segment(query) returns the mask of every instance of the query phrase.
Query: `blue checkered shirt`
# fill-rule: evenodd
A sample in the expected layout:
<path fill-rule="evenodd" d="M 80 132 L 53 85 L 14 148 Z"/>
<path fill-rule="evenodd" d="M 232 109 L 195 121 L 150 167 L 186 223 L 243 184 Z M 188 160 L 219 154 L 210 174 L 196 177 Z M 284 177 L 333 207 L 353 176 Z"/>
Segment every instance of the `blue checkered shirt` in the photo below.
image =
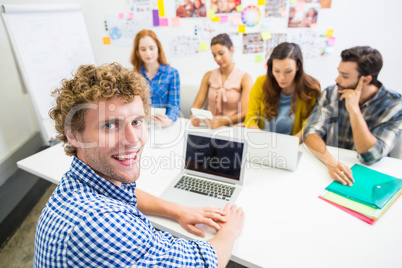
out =
<path fill-rule="evenodd" d="M 156 231 L 148 220 L 137 208 L 137 199 L 135 195 L 136 183 L 124 184 L 120 188 L 99 176 L 90 168 L 75 157 L 70 169 L 64 176 L 43 210 L 37 224 L 35 240 L 34 267 L 176 267 L 217 267 L 217 254 L 209 243 L 197 240 L 191 241 L 174 237 L 168 233 Z"/>
<path fill-rule="evenodd" d="M 373 98 L 362 105 L 360 109 L 370 131 L 378 140 L 368 151 L 358 155 L 359 160 L 365 164 L 369 165 L 378 161 L 392 150 L 396 142 L 402 131 L 402 99 L 401 94 L 386 89 L 381 85 L 378 92 Z M 336 85 L 329 87 L 323 91 L 310 117 L 304 133 L 304 139 L 310 134 L 315 133 L 325 140 L 327 145 L 348 149 L 355 149 L 352 130 L 349 115 L 345 106 L 345 100 L 339 101 L 340 94 L 339 94 Z"/>
<path fill-rule="evenodd" d="M 178 71 L 171 66 L 161 64 L 154 78 L 150 81 L 146 74 L 145 69 L 141 65 L 141 73 L 149 83 L 151 92 L 151 98 L 152 106 L 160 108 L 166 108 L 166 114 L 172 121 L 176 121 L 179 116 L 180 110 L 180 80 Z"/>

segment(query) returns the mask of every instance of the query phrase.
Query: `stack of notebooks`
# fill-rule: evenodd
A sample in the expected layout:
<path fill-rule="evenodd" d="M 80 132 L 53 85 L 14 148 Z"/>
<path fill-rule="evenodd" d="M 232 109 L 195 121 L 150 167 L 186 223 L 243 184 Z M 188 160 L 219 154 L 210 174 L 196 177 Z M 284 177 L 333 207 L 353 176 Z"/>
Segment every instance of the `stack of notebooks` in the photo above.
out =
<path fill-rule="evenodd" d="M 355 180 L 353 186 L 345 186 L 338 182 L 331 183 L 319 197 L 329 203 L 362 220 L 370 224 L 375 223 L 396 200 L 402 193 L 402 180 L 373 170 L 363 166 L 355 164 L 351 169 Z"/>

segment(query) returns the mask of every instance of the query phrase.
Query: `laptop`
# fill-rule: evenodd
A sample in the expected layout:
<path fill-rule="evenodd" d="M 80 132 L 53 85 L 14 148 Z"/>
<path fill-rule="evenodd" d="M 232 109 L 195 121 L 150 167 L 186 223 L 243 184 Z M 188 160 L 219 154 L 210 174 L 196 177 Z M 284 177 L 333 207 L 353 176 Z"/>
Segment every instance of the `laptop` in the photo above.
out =
<path fill-rule="evenodd" d="M 223 135 L 243 139 L 248 143 L 247 162 L 287 170 L 294 171 L 297 167 L 299 157 L 299 139 L 295 136 L 271 132 L 264 131 L 256 129 L 252 129 L 236 126 L 232 127 L 219 128 L 219 135 Z"/>
<path fill-rule="evenodd" d="M 184 142 L 184 168 L 180 175 L 170 184 L 160 197 L 166 200 L 188 206 L 210 206 L 222 208 L 229 202 L 233 203 L 239 194 L 243 183 L 247 148 L 247 144 L 244 139 L 226 136 L 222 136 L 209 132 L 186 131 Z"/>

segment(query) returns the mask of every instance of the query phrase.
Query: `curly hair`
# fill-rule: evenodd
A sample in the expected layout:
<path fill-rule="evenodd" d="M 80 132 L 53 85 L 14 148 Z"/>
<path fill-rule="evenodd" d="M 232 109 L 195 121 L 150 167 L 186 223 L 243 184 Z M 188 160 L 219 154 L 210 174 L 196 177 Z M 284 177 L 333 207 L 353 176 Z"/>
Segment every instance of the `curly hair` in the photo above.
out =
<path fill-rule="evenodd" d="M 149 115 L 150 103 L 149 88 L 145 79 L 139 74 L 121 66 L 119 63 L 111 63 L 96 67 L 93 65 L 83 65 L 79 67 L 72 79 L 66 79 L 62 80 L 62 87 L 57 89 L 52 92 L 52 96 L 55 98 L 56 104 L 49 112 L 50 117 L 55 121 L 55 127 L 58 134 L 57 138 L 64 143 L 64 149 L 66 154 L 70 156 L 76 156 L 78 150 L 69 143 L 66 135 L 67 131 L 73 131 L 82 132 L 85 128 L 85 117 L 87 109 L 84 104 L 94 103 L 100 100 L 109 100 L 118 97 L 123 97 L 125 103 L 129 103 L 133 101 L 135 96 L 140 96 L 142 100 L 146 117 Z"/>

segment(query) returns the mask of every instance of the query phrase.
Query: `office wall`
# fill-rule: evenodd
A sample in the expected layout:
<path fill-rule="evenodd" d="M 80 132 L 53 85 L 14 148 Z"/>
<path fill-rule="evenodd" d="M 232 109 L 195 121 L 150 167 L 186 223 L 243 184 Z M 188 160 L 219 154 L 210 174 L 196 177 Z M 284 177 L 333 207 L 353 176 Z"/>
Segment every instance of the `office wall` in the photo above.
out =
<path fill-rule="evenodd" d="M 305 70 L 311 75 L 317 78 L 323 87 L 333 84 L 337 74 L 337 67 L 340 59 L 339 54 L 343 49 L 357 45 L 369 45 L 379 49 L 384 58 L 384 66 L 379 78 L 387 87 L 402 93 L 402 87 L 399 81 L 402 56 L 400 45 L 402 41 L 399 27 L 402 23 L 402 17 L 399 12 L 402 8 L 402 1 L 388 0 L 333 0 L 331 9 L 321 10 L 318 23 L 333 28 L 336 39 L 335 49 L 332 55 L 305 62 Z M 0 26 L 0 113 L 0 163 L 14 150 L 20 146 L 39 129 L 29 97 L 24 93 L 2 20 Z M 105 13 L 125 11 L 127 1 L 123 0 L 36 0 L 0 0 L 0 5 L 7 4 L 57 3 L 61 4 L 76 3 L 82 4 L 85 17 L 97 64 L 116 61 L 130 68 L 129 57 L 131 53 L 131 47 L 125 47 L 103 46 L 101 37 L 105 35 L 103 24 Z M 155 28 L 156 33 L 160 36 L 170 64 L 180 71 L 182 85 L 191 85 L 192 90 L 196 89 L 206 71 L 217 67 L 209 51 L 202 57 L 190 58 L 175 58 L 169 53 L 170 33 L 177 29 L 170 28 L 166 29 Z M 241 67 L 249 72 L 254 79 L 265 73 L 265 69 L 261 68 L 261 64 L 256 64 L 250 61 L 240 62 L 241 56 L 238 51 L 235 55 L 235 60 Z"/>

